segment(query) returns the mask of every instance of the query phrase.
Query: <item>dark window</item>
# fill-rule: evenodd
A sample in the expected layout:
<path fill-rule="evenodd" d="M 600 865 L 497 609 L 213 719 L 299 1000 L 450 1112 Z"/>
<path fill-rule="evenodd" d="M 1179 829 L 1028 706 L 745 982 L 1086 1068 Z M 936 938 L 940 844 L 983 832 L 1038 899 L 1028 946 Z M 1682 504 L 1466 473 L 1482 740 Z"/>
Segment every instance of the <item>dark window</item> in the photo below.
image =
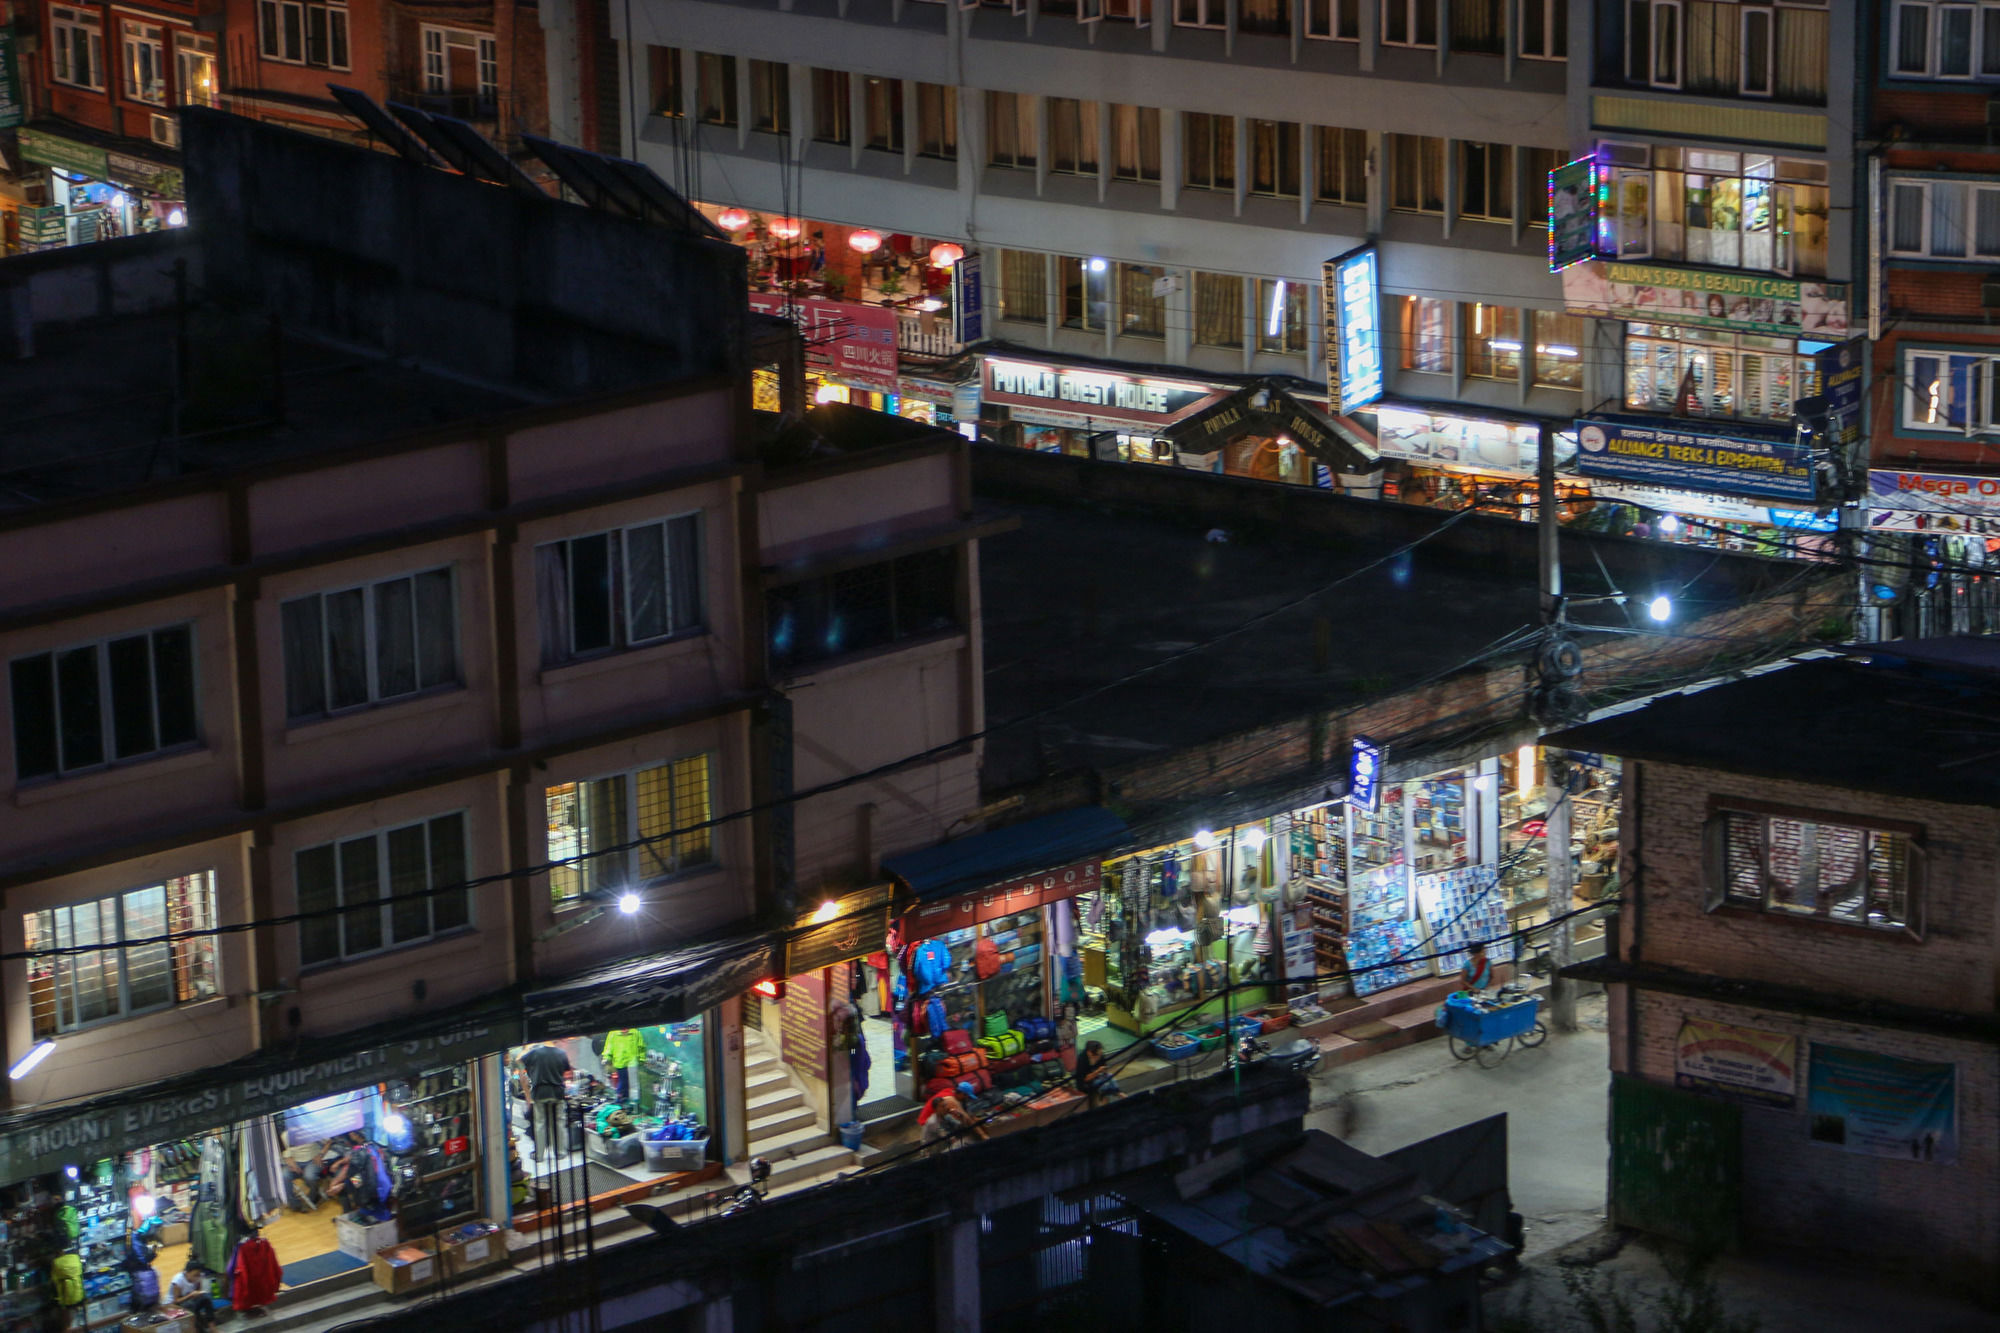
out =
<path fill-rule="evenodd" d="M 901 152 L 904 144 L 903 103 L 903 87 L 901 79 L 869 77 L 864 81 L 864 146 L 879 150 Z"/>
<path fill-rule="evenodd" d="M 1722 809 L 1711 817 L 1704 831 L 1708 907 L 1732 906 L 1887 930 L 1921 933 L 1923 845 L 1909 833 L 1864 826 L 1835 815 L 1824 820 Z"/>
<path fill-rule="evenodd" d="M 883 646 L 957 626 L 957 551 L 949 546 L 777 588 L 766 594 L 770 657 L 773 667 L 794 667 Z"/>
<path fill-rule="evenodd" d="M 295 880 L 299 910 L 309 917 L 300 923 L 301 962 L 307 966 L 374 953 L 386 947 L 411 943 L 466 925 L 470 920 L 464 815 L 455 812 L 415 824 L 301 850 L 295 855 Z"/>
<path fill-rule="evenodd" d="M 752 128 L 774 133 L 787 133 L 790 127 L 789 76 L 788 66 L 782 63 L 754 59 L 749 62 L 751 86 Z"/>
<path fill-rule="evenodd" d="M 951 86 L 926 83 L 917 83 L 918 155 L 951 160 L 957 157 L 957 90 Z"/>
<path fill-rule="evenodd" d="M 195 689 L 191 628 L 179 626 L 15 660 L 10 671 L 18 780 L 24 780 L 93 767 L 111 760 L 135 759 L 191 743 L 197 739 Z"/>
<path fill-rule="evenodd" d="M 1227 190 L 1233 189 L 1235 184 L 1235 121 L 1234 117 L 1201 113 L 1187 113 L 1184 120 L 1184 182 L 1188 187 Z"/>
<path fill-rule="evenodd" d="M 457 630 L 451 570 L 446 568 L 287 601 L 281 608 L 288 718 L 305 718 L 454 684 L 458 681 Z"/>
<path fill-rule="evenodd" d="M 850 110 L 849 101 L 850 85 L 847 72 L 815 68 L 812 72 L 813 104 L 813 138 L 819 141 L 846 145 L 851 142 Z"/>
<path fill-rule="evenodd" d="M 736 60 L 733 56 L 703 52 L 696 56 L 696 106 L 698 119 L 704 123 L 725 127 L 735 127 L 738 122 Z"/>
<path fill-rule="evenodd" d="M 554 663 L 697 631 L 703 624 L 699 514 L 689 514 L 616 532 L 593 534 L 537 547 L 538 601 L 545 663 Z"/>
<path fill-rule="evenodd" d="M 648 46 L 648 55 L 652 107 L 654 114 L 671 117 L 684 116 L 683 83 L 680 48 Z"/>

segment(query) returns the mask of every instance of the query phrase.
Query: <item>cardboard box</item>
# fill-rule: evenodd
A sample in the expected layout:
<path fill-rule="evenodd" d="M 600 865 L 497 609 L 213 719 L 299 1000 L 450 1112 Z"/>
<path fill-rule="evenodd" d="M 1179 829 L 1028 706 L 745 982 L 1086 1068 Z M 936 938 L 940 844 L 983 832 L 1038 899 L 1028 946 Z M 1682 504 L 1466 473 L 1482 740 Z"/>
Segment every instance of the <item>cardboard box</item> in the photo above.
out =
<path fill-rule="evenodd" d="M 442 1253 L 447 1274 L 454 1277 L 483 1272 L 506 1264 L 509 1260 L 505 1231 L 495 1231 L 461 1242 L 444 1241 Z"/>
<path fill-rule="evenodd" d="M 366 1224 L 353 1220 L 348 1215 L 335 1219 L 337 1250 L 352 1257 L 366 1261 L 371 1260 L 378 1252 L 395 1244 L 400 1239 L 397 1224 L 393 1218 L 378 1224 Z"/>
<path fill-rule="evenodd" d="M 442 1266 L 431 1239 L 424 1238 L 389 1246 L 378 1252 L 371 1259 L 376 1284 L 387 1293 L 397 1295 L 434 1285 L 440 1279 Z"/>
<path fill-rule="evenodd" d="M 189 1225 L 186 1221 L 164 1222 L 158 1230 L 157 1244 L 161 1247 L 189 1243 Z"/>
<path fill-rule="evenodd" d="M 194 1333 L 195 1321 L 192 1313 L 173 1306 L 166 1306 L 145 1314 L 133 1315 L 124 1320 L 120 1327 L 128 1333 Z M 152 1322 L 154 1314 L 166 1316 L 161 1322 Z"/>

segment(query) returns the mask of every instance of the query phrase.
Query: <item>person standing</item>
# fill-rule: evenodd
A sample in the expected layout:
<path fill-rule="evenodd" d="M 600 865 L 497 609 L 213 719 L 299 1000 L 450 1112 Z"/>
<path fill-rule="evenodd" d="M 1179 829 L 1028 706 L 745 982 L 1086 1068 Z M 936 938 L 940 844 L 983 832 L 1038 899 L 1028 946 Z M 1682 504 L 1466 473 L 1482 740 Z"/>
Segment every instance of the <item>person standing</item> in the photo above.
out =
<path fill-rule="evenodd" d="M 517 1062 L 526 1084 L 527 1097 L 533 1110 L 531 1129 L 538 1155 L 546 1158 L 551 1165 L 560 1159 L 568 1074 L 572 1068 L 569 1058 L 558 1043 L 546 1040 L 523 1051 Z"/>

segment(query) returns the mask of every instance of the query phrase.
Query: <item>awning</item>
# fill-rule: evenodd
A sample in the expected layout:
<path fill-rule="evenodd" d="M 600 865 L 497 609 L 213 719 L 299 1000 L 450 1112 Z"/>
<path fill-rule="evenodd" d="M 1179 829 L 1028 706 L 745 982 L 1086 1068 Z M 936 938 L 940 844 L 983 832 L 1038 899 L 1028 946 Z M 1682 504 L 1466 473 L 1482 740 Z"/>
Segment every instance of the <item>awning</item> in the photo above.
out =
<path fill-rule="evenodd" d="M 1287 392 L 1281 385 L 1269 380 L 1257 382 L 1177 422 L 1164 433 L 1183 453 L 1210 454 L 1244 435 L 1287 436 L 1309 454 L 1338 473 L 1361 474 L 1377 470 L 1381 460 L 1375 449 L 1352 427 L 1328 417 Z"/>
<path fill-rule="evenodd" d="M 1011 879 L 1071 864 L 1116 848 L 1126 840 L 1130 831 L 1124 821 L 1104 808 L 1091 806 L 1040 816 L 985 833 L 969 836 L 885 860 L 880 868 L 907 886 L 921 902 L 988 888 Z"/>
<path fill-rule="evenodd" d="M 783 932 L 768 931 L 727 936 L 669 951 L 639 956 L 582 973 L 557 985 L 529 992 L 523 1001 L 526 1035 L 531 1040 L 590 1034 L 618 1028 L 687 1020 L 742 992 L 758 980 L 779 975 Z"/>

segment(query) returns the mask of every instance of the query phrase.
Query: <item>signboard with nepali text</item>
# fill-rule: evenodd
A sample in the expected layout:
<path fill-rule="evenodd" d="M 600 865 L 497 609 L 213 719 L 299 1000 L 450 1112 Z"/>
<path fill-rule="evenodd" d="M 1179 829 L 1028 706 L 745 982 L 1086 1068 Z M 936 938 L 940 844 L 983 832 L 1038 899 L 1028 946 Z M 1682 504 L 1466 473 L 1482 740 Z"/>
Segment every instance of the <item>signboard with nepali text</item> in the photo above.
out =
<path fill-rule="evenodd" d="M 1911 1060 L 1815 1042 L 1810 1045 L 1807 1101 L 1810 1139 L 1848 1152 L 1915 1162 L 1950 1164 L 1956 1160 L 1956 1065 L 1947 1063 Z"/>
<path fill-rule="evenodd" d="M 1728 1099 L 1789 1108 L 1795 1104 L 1797 1039 L 1783 1034 L 1695 1018 L 1685 1018 L 1676 1039 L 1675 1083 L 1680 1088 L 1723 1096 Z"/>
<path fill-rule="evenodd" d="M 851 384 L 886 393 L 897 392 L 898 354 L 898 321 L 896 311 L 887 307 L 768 292 L 752 292 L 749 298 L 752 310 L 792 321 L 800 326 L 808 366 Z"/>
<path fill-rule="evenodd" d="M 1578 419 L 1578 470 L 1582 475 L 1634 480 L 1687 489 L 1810 501 L 1815 498 L 1815 475 L 1810 451 L 1794 438 L 1756 438 L 1674 428 L 1622 419 Z"/>
<path fill-rule="evenodd" d="M 1618 319 L 1820 339 L 1842 338 L 1849 332 L 1847 284 L 1799 280 L 1748 272 L 1725 272 L 1650 264 L 1600 260 L 1562 270 L 1565 306 L 1571 313 Z"/>

